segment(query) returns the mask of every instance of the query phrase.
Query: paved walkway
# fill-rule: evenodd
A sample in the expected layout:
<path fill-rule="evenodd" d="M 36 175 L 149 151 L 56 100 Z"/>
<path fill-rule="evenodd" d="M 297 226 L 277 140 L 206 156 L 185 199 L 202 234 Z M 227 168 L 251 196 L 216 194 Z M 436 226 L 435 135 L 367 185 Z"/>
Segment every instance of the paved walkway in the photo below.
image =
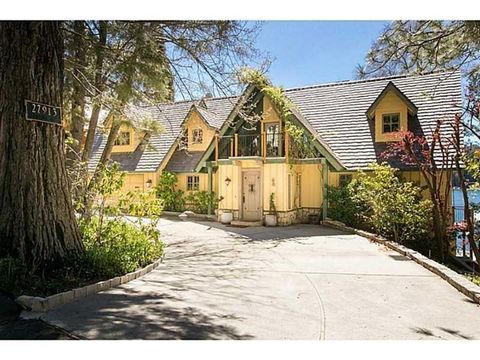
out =
<path fill-rule="evenodd" d="M 165 262 L 157 270 L 132 282 L 64 306 L 45 315 L 46 320 L 84 338 L 99 339 L 480 339 L 480 308 L 444 281 L 405 257 L 356 235 L 350 235 L 324 227 L 309 225 L 301 225 L 282 228 L 232 228 L 209 222 L 185 222 L 168 219 L 161 219 L 161 230 L 167 245 Z"/>

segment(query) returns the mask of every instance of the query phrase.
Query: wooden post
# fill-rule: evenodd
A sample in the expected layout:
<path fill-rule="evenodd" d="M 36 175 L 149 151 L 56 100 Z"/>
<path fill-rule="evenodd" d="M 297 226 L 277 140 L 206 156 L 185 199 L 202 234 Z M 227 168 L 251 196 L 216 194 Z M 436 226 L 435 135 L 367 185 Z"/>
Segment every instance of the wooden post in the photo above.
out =
<path fill-rule="evenodd" d="M 328 203 L 326 198 L 327 196 L 328 176 L 328 164 L 325 159 L 321 159 L 322 166 L 323 184 L 323 192 L 322 213 L 322 221 L 325 221 L 327 217 L 327 213 Z"/>
<path fill-rule="evenodd" d="M 288 163 L 289 157 L 289 137 L 288 132 L 285 131 L 284 134 L 285 140 L 284 138 L 285 148 L 285 162 Z"/>
<path fill-rule="evenodd" d="M 264 159 L 265 159 L 267 155 L 266 152 L 266 133 L 264 132 L 263 131 L 261 135 L 262 143 L 262 155 Z"/>
<path fill-rule="evenodd" d="M 235 153 L 235 157 L 238 157 L 238 153 L 239 143 L 238 133 L 235 133 L 235 148 L 234 146 Z"/>
<path fill-rule="evenodd" d="M 218 134 L 215 134 L 215 160 L 217 163 L 219 154 L 218 137 L 219 138 Z"/>
<path fill-rule="evenodd" d="M 234 141 L 233 136 L 230 141 L 230 155 L 228 156 L 233 156 L 234 154 Z"/>
<path fill-rule="evenodd" d="M 212 192 L 212 184 L 213 180 L 212 173 L 212 165 L 209 161 L 207 164 L 208 178 L 208 193 L 210 198 L 211 198 Z M 208 213 L 209 217 L 212 213 L 212 204 L 210 200 L 208 203 L 207 215 Z"/>

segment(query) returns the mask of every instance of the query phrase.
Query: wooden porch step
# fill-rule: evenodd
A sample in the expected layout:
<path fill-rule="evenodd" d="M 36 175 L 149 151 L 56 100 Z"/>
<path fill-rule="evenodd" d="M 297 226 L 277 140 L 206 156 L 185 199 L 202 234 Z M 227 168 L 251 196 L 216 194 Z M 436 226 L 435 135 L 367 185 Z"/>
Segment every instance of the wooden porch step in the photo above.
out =
<path fill-rule="evenodd" d="M 230 225 L 232 226 L 239 227 L 254 227 L 263 226 L 263 221 L 249 221 L 233 220 Z"/>

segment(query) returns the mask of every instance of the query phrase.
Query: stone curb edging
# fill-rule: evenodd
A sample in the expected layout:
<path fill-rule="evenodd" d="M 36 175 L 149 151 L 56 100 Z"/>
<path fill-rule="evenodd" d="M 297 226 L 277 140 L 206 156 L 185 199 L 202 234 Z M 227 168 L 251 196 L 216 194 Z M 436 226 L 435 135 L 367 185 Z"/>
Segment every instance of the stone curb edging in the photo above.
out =
<path fill-rule="evenodd" d="M 44 313 L 50 310 L 71 302 L 126 283 L 145 275 L 159 266 L 163 261 L 163 255 L 161 258 L 143 268 L 133 272 L 107 280 L 98 282 L 93 284 L 45 297 L 39 297 L 22 295 L 15 299 L 22 307 L 30 311 Z"/>
<path fill-rule="evenodd" d="M 193 213 L 193 214 L 188 215 L 187 219 L 188 218 L 200 219 L 209 220 L 214 220 L 216 219 L 216 215 L 210 215 Z M 161 215 L 170 216 L 175 216 L 177 217 L 183 213 L 183 212 L 166 211 L 162 211 Z"/>
<path fill-rule="evenodd" d="M 462 275 L 439 263 L 431 259 L 430 259 L 416 251 L 394 242 L 385 239 L 380 236 L 361 230 L 349 227 L 340 222 L 330 220 L 326 220 L 321 223 L 326 226 L 327 226 L 359 235 L 377 243 L 382 244 L 391 249 L 405 256 L 414 261 L 433 273 L 439 276 L 473 301 L 478 304 L 480 304 L 480 287 L 471 282 Z"/>

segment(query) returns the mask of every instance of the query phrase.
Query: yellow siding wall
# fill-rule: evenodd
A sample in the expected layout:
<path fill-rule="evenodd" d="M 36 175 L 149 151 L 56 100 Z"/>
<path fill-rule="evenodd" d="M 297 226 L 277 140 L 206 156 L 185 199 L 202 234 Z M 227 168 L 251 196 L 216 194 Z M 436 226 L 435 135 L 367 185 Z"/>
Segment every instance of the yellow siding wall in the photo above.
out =
<path fill-rule="evenodd" d="M 128 173 L 125 178 L 124 184 L 121 190 L 122 192 L 135 191 L 146 191 L 153 188 L 157 185 L 157 174 L 152 172 L 150 173 Z M 147 180 L 151 180 L 151 187 L 149 188 L 147 184 Z"/>
<path fill-rule="evenodd" d="M 279 117 L 277 112 L 274 108 L 272 101 L 266 96 L 264 96 L 263 99 L 263 109 L 262 120 L 265 122 L 270 122 L 279 121 Z"/>
<path fill-rule="evenodd" d="M 254 161 L 243 160 L 227 165 L 220 165 L 216 174 L 216 186 L 219 188 L 217 194 L 223 198 L 218 207 L 221 209 L 239 210 L 241 194 L 241 174 L 243 170 L 259 169 L 261 174 L 263 207 L 264 210 L 269 210 L 270 204 L 270 194 L 274 193 L 275 206 L 278 211 L 286 211 L 301 207 L 321 208 L 323 199 L 323 192 L 321 166 L 318 164 L 291 165 L 283 163 L 266 163 L 261 166 L 259 162 Z M 299 173 L 301 176 L 301 185 L 299 190 L 297 181 Z M 231 180 L 230 184 L 227 186 L 225 182 L 226 177 Z"/>
<path fill-rule="evenodd" d="M 208 147 L 212 140 L 215 134 L 215 130 L 207 125 L 203 119 L 196 110 L 191 112 L 184 125 L 184 127 L 188 132 L 188 151 L 205 151 Z M 203 142 L 200 144 L 193 144 L 193 129 L 203 129 Z"/>
<path fill-rule="evenodd" d="M 177 183 L 176 188 L 185 192 L 189 193 L 193 191 L 187 191 L 187 180 L 188 176 L 199 176 L 199 191 L 207 191 L 208 189 L 208 174 L 202 173 L 177 173 L 177 179 L 178 179 Z"/>
<path fill-rule="evenodd" d="M 428 190 L 426 187 L 426 182 L 423 177 L 419 171 L 402 171 L 401 174 L 402 178 L 406 180 L 424 188 L 422 194 L 425 199 L 429 199 L 430 197 Z M 448 185 L 444 177 L 441 182 L 442 182 L 442 187 L 441 194 L 445 194 L 446 186 Z M 447 201 L 450 206 L 452 203 L 452 195 L 451 192 Z M 444 172 L 443 176 L 447 176 L 451 177 L 451 172 Z M 439 173 L 438 177 L 441 174 Z M 452 185 L 450 182 L 450 186 Z"/>
<path fill-rule="evenodd" d="M 377 106 L 375 110 L 375 141 L 378 142 L 393 141 L 397 138 L 392 134 L 383 134 L 383 114 L 398 113 L 400 114 L 400 130 L 404 131 L 408 130 L 408 109 L 405 103 L 392 91 L 389 91 L 384 97 Z"/>
<path fill-rule="evenodd" d="M 320 164 L 306 164 L 302 165 L 298 165 L 296 171 L 297 173 L 301 174 L 301 185 L 300 190 L 301 200 L 299 205 L 302 207 L 319 208 L 322 206 L 323 196 L 323 181 L 322 168 Z"/>
<path fill-rule="evenodd" d="M 224 209 L 239 210 L 239 201 L 240 191 L 239 187 L 240 175 L 240 167 L 232 164 L 219 165 L 216 175 L 218 185 L 218 196 L 223 198 L 223 200 L 219 202 L 219 209 Z M 227 178 L 231 180 L 227 187 L 225 180 L 228 179 Z"/>
<path fill-rule="evenodd" d="M 270 163 L 272 164 L 265 163 L 263 169 L 263 198 L 264 210 L 269 210 L 270 206 L 270 197 L 271 193 L 274 193 L 274 200 L 277 211 L 284 211 L 288 210 L 288 176 L 287 178 L 288 169 L 286 163 Z"/>
<path fill-rule="evenodd" d="M 340 175 L 352 175 L 352 178 L 355 178 L 357 173 L 358 172 L 329 172 L 328 175 L 328 185 L 338 187 L 339 185 L 339 181 Z"/>

